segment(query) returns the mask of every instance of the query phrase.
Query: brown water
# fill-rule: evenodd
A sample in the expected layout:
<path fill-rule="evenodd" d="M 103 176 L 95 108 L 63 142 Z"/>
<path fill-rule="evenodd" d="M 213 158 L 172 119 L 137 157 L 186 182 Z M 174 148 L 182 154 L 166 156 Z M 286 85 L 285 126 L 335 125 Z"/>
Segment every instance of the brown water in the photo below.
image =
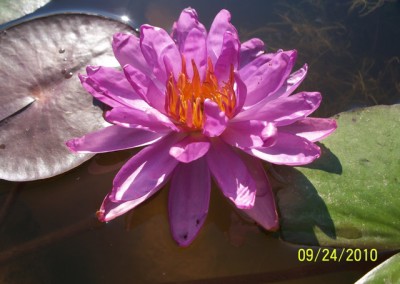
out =
<path fill-rule="evenodd" d="M 215 189 L 212 195 L 209 216 L 199 236 L 189 248 L 179 248 L 171 238 L 167 218 L 167 188 L 129 214 L 103 225 L 95 221 L 95 213 L 112 184 L 113 177 L 121 166 L 135 151 L 99 155 L 70 172 L 47 180 L 24 183 L 0 182 L 0 283 L 168 283 L 172 282 L 195 283 L 314 283 L 353 283 L 370 269 L 370 263 L 353 264 L 299 263 L 297 255 L 298 247 L 283 242 L 274 234 L 267 233 L 242 218 Z M 398 1 L 245 1 L 167 1 L 104 1 L 54 1 L 36 14 L 70 10 L 98 12 L 116 17 L 128 15 L 133 26 L 146 22 L 168 28 L 183 7 L 190 6 L 197 9 L 201 19 L 207 26 L 222 7 L 228 8 L 243 40 L 253 37 L 262 37 L 270 50 L 295 48 L 299 51 L 298 66 L 309 62 L 310 71 L 301 89 L 322 92 L 325 97 L 317 116 L 327 116 L 356 107 L 400 102 L 400 24 L 400 5 Z"/>

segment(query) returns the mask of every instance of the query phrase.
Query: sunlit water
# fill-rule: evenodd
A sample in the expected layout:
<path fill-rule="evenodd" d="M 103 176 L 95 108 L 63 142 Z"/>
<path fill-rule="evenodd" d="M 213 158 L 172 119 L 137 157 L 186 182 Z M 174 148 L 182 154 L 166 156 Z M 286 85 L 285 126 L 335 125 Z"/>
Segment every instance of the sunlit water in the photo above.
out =
<path fill-rule="evenodd" d="M 209 215 L 203 229 L 193 245 L 185 249 L 179 248 L 171 239 L 167 218 L 167 188 L 150 200 L 127 215 L 102 226 L 94 221 L 95 213 L 112 184 L 113 177 L 133 151 L 99 155 L 72 171 L 50 179 L 22 184 L 0 181 L 0 205 L 8 211 L 3 214 L 0 226 L 0 283 L 157 283 L 208 279 L 209 283 L 243 283 L 246 279 L 254 283 L 266 283 L 279 280 L 283 283 L 352 283 L 370 269 L 369 264 L 336 266 L 328 264 L 306 264 L 298 262 L 297 247 L 282 242 L 277 236 L 263 231 L 243 218 L 222 198 L 217 190 L 213 190 Z M 357 107 L 400 102 L 400 29 L 398 23 L 400 16 L 400 3 L 392 1 L 372 1 L 370 5 L 362 4 L 368 1 L 176 1 L 93 1 L 54 1 L 37 11 L 34 16 L 63 12 L 80 12 L 100 14 L 125 22 L 136 29 L 142 23 L 148 23 L 168 29 L 184 7 L 191 6 L 197 10 L 203 23 L 208 27 L 217 12 L 224 7 L 232 12 L 232 21 L 239 31 L 242 41 L 254 37 L 262 38 L 270 51 L 280 49 L 298 49 L 297 67 L 308 62 L 310 69 L 301 89 L 322 92 L 324 100 L 316 115 L 325 117 Z M 67 78 L 72 76 L 68 70 L 62 70 Z M 60 46 L 60 55 L 66 51 Z M 384 2 L 382 6 L 372 3 Z"/>

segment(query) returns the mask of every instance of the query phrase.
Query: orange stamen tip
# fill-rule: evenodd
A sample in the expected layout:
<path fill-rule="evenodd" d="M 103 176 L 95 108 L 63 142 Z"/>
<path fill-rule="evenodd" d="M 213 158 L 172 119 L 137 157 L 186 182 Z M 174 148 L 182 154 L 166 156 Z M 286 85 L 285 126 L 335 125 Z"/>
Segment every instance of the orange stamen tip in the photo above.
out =
<path fill-rule="evenodd" d="M 205 99 L 209 99 L 215 102 L 219 107 L 230 118 L 236 105 L 236 97 L 234 89 L 234 69 L 231 65 L 228 83 L 224 81 L 223 86 L 219 86 L 218 81 L 214 73 L 212 61 L 208 58 L 206 71 L 204 80 L 202 82 L 198 68 L 194 60 L 191 60 L 193 75 L 190 81 L 186 67 L 186 60 L 182 54 L 182 70 L 176 81 L 172 74 L 171 74 L 167 82 L 165 106 L 166 111 L 170 117 L 178 123 L 190 129 L 195 130 L 203 129 L 203 119 L 204 103 Z"/>

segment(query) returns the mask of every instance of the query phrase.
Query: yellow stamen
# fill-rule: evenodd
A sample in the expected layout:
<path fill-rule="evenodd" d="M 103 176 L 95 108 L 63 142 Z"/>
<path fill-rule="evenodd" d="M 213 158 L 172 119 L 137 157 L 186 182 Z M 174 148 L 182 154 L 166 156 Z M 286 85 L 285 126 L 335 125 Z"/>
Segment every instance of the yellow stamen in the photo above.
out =
<path fill-rule="evenodd" d="M 204 103 L 205 99 L 209 99 L 215 102 L 219 107 L 230 118 L 236 104 L 236 96 L 233 88 L 234 84 L 234 68 L 231 66 L 228 82 L 224 82 L 222 87 L 218 85 L 218 81 L 215 75 L 212 63 L 209 58 L 204 79 L 202 83 L 200 75 L 194 60 L 192 60 L 193 75 L 191 81 L 187 73 L 185 59 L 182 55 L 182 70 L 176 82 L 172 73 L 167 81 L 165 109 L 169 116 L 178 123 L 192 130 L 200 130 L 203 126 L 203 119 Z"/>

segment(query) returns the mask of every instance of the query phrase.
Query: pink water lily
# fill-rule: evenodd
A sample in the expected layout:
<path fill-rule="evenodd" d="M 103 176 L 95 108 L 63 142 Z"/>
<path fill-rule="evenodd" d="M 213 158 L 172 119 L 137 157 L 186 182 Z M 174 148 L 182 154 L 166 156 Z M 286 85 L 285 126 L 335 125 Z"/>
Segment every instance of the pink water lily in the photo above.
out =
<path fill-rule="evenodd" d="M 230 13 L 224 9 L 216 16 L 208 33 L 199 21 L 195 9 L 184 9 L 169 35 L 165 30 L 148 25 L 141 26 L 140 37 L 129 34 L 115 34 L 113 40 L 114 53 L 123 71 L 106 67 L 87 67 L 87 75 L 80 75 L 81 82 L 88 92 L 112 108 L 105 115 L 105 119 L 113 125 L 67 142 L 67 146 L 74 152 L 99 153 L 146 146 L 126 163 L 115 177 L 112 190 L 106 197 L 98 213 L 100 221 L 108 221 L 134 208 L 153 195 L 170 179 L 169 217 L 172 234 L 179 245 L 186 246 L 191 243 L 204 223 L 208 211 L 212 176 L 228 200 L 267 230 L 277 230 L 278 218 L 272 192 L 261 160 L 280 165 L 305 165 L 320 157 L 320 148 L 313 143 L 331 134 L 336 128 L 336 121 L 329 119 L 306 117 L 317 109 L 321 101 L 321 95 L 317 92 L 302 92 L 291 95 L 307 74 L 307 65 L 291 74 L 296 57 L 296 50 L 264 53 L 264 42 L 255 38 L 240 44 L 237 31 L 230 21 Z"/>

